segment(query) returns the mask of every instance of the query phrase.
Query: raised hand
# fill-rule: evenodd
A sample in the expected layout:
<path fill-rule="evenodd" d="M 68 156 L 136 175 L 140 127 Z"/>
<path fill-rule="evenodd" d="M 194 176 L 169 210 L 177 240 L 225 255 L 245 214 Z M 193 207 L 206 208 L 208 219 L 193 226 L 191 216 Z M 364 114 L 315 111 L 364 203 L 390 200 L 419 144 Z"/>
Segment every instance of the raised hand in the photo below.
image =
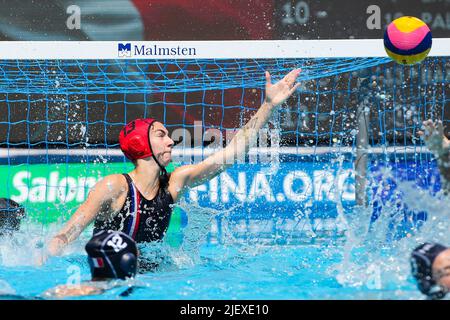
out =
<path fill-rule="evenodd" d="M 266 81 L 265 92 L 265 101 L 273 106 L 277 106 L 281 104 L 293 94 L 300 85 L 300 83 L 295 83 L 296 80 L 302 69 L 294 69 L 289 73 L 281 80 L 274 84 L 271 83 L 271 77 L 268 71 L 265 72 Z"/>
<path fill-rule="evenodd" d="M 435 154 L 440 155 L 446 152 L 450 146 L 450 142 L 445 136 L 443 132 L 443 125 L 441 121 L 437 121 L 436 123 L 431 120 L 427 120 L 423 122 L 423 131 L 419 131 L 418 133 L 425 142 L 429 150 Z"/>

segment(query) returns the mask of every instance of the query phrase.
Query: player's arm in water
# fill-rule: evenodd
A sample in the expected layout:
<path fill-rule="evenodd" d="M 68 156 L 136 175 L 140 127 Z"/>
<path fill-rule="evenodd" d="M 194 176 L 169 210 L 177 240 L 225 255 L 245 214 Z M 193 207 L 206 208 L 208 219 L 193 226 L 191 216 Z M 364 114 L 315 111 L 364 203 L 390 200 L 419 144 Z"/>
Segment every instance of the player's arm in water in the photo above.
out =
<path fill-rule="evenodd" d="M 41 294 L 41 297 L 47 299 L 58 299 L 68 297 L 87 296 L 98 295 L 103 294 L 106 290 L 97 286 L 86 284 L 81 284 L 77 285 L 61 285 L 50 289 Z"/>
<path fill-rule="evenodd" d="M 78 285 L 60 285 L 53 288 L 47 290 L 38 296 L 33 299 L 60 299 L 74 297 L 101 295 L 113 289 L 122 287 L 118 294 L 119 297 L 127 297 L 131 295 L 135 290 L 141 288 L 146 288 L 139 286 L 126 286 L 122 283 L 113 281 L 111 282 L 101 281 L 103 282 L 91 282 L 82 283 Z"/>
<path fill-rule="evenodd" d="M 444 136 L 443 129 L 443 125 L 441 121 L 433 122 L 432 120 L 428 120 L 423 122 L 423 131 L 419 131 L 418 133 L 423 139 L 427 147 L 434 155 L 437 159 L 440 174 L 443 180 L 443 189 L 450 193 L 450 142 L 448 138 Z"/>
<path fill-rule="evenodd" d="M 82 204 L 80 206 L 65 225 L 63 229 L 51 240 L 48 246 L 48 254 L 54 256 L 60 255 L 64 247 L 76 239 L 81 233 L 98 215 L 102 215 L 106 217 L 110 216 L 115 211 L 121 209 L 115 207 L 116 200 L 126 193 L 125 180 L 121 175 L 115 174 L 106 177 L 98 182 L 89 193 L 87 200 Z M 43 257 L 44 262 L 47 257 Z"/>
<path fill-rule="evenodd" d="M 263 103 L 255 114 L 236 134 L 230 142 L 228 146 L 210 156 L 198 164 L 182 166 L 178 168 L 172 173 L 169 186 L 169 190 L 172 195 L 176 195 L 175 201 L 179 198 L 182 193 L 189 188 L 199 185 L 209 180 L 234 164 L 237 159 L 240 159 L 247 153 L 252 142 L 256 140 L 259 131 L 269 120 L 276 108 L 292 95 L 300 85 L 296 80 L 301 71 L 300 69 L 294 69 L 282 79 L 276 83 L 272 85 L 270 73 L 266 71 L 265 76 L 266 80 L 265 93 L 265 98 Z"/>

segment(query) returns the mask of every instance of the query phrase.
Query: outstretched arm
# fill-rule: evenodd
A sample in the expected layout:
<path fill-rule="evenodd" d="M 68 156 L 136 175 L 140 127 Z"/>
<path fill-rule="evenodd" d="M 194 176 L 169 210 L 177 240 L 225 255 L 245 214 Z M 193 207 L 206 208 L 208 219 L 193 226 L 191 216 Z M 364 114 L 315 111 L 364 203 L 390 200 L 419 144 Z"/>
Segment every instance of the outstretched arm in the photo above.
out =
<path fill-rule="evenodd" d="M 428 149 L 434 154 L 437 159 L 438 165 L 440 172 L 441 176 L 446 180 L 447 184 L 450 183 L 450 141 L 445 136 L 443 132 L 443 125 L 441 121 L 437 121 L 436 123 L 431 120 L 423 121 L 423 131 L 419 131 L 418 133 L 424 141 Z"/>
<path fill-rule="evenodd" d="M 95 218 L 100 213 L 107 215 L 111 210 L 112 201 L 119 196 L 121 192 L 120 183 L 120 175 L 112 175 L 105 178 L 98 182 L 90 192 L 86 201 L 79 207 L 66 224 L 50 242 L 48 246 L 48 253 L 53 256 L 60 255 L 63 249 L 70 243 L 76 239 L 81 233 Z"/>
<path fill-rule="evenodd" d="M 423 122 L 423 131 L 419 131 L 418 134 L 422 137 L 426 144 L 429 150 L 438 157 L 442 156 L 448 153 L 450 148 L 450 142 L 445 136 L 443 132 L 443 125 L 441 121 L 437 121 L 436 123 L 431 120 L 427 120 Z"/>
<path fill-rule="evenodd" d="M 198 164 L 179 167 L 172 173 L 169 186 L 169 190 L 176 201 L 185 188 L 198 185 L 212 178 L 235 163 L 236 159 L 239 159 L 247 153 L 252 142 L 257 138 L 258 132 L 269 120 L 276 108 L 292 95 L 300 85 L 296 80 L 301 71 L 300 69 L 294 69 L 281 80 L 274 84 L 271 83 L 271 75 L 266 71 L 265 76 L 266 80 L 265 93 L 265 100 L 256 113 L 236 134 L 227 147 L 213 154 L 203 161 Z"/>
<path fill-rule="evenodd" d="M 79 285 L 61 285 L 54 288 L 49 289 L 40 295 L 44 298 L 51 299 L 59 299 L 67 297 L 88 296 L 95 295 L 99 295 L 105 293 L 105 289 L 85 284 L 81 284 Z"/>

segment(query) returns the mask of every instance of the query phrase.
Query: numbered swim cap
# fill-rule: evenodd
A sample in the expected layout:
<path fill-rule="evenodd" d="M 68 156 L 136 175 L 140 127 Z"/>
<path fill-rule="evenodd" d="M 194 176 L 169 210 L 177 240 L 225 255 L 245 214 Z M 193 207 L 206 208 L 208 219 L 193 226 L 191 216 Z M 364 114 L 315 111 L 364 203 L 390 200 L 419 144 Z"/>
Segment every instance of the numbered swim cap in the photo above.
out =
<path fill-rule="evenodd" d="M 123 232 L 108 230 L 109 231 L 104 230 L 95 234 L 86 245 L 85 249 L 88 255 L 88 262 L 90 266 L 92 278 L 111 279 L 122 279 L 134 277 L 137 271 L 137 259 L 138 253 L 135 241 Z"/>
<path fill-rule="evenodd" d="M 136 119 L 130 122 L 124 126 L 120 133 L 119 137 L 119 141 L 120 147 L 123 152 L 127 158 L 131 160 L 135 160 L 149 157 L 153 155 L 152 149 L 150 143 L 149 137 L 149 133 L 151 126 L 155 121 L 155 119 L 151 118 L 145 119 Z"/>
<path fill-rule="evenodd" d="M 433 243 L 424 243 L 416 248 L 412 253 L 411 258 L 411 265 L 412 273 L 417 282 L 419 290 L 424 294 L 433 299 L 440 299 L 444 297 L 446 293 L 446 290 L 440 286 L 434 281 L 432 267 L 434 261 L 441 252 L 447 250 L 448 248 L 439 244 Z"/>

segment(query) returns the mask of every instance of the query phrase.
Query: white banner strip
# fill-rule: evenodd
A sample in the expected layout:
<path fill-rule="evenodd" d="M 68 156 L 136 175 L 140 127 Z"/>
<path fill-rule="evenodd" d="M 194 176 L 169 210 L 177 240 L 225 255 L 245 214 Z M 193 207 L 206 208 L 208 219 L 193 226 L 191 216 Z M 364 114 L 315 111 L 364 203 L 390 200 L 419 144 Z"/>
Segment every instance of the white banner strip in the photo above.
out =
<path fill-rule="evenodd" d="M 0 59 L 114 59 L 231 59 L 292 58 L 363 57 L 387 57 L 382 39 L 364 39 L 360 40 L 273 40 L 217 41 L 147 41 L 143 42 L 133 41 L 81 41 L 0 41 Z M 450 38 L 437 38 L 433 40 L 433 46 L 429 56 L 450 56 Z"/>
<path fill-rule="evenodd" d="M 0 148 L 0 158 L 4 158 L 20 156 L 88 156 L 92 157 L 109 156 L 117 157 L 124 155 L 120 149 L 76 149 L 72 150 L 62 149 L 14 149 Z M 250 148 L 248 155 L 270 154 L 289 155 L 313 155 L 333 153 L 356 153 L 356 149 L 349 147 L 291 147 L 269 148 Z M 412 146 L 398 146 L 396 147 L 376 147 L 368 148 L 367 151 L 370 154 L 396 154 L 431 153 L 426 147 L 420 146 L 416 147 Z M 208 156 L 219 150 L 207 148 L 203 149 L 199 148 L 174 148 L 171 155 L 175 157 L 186 156 Z"/>

